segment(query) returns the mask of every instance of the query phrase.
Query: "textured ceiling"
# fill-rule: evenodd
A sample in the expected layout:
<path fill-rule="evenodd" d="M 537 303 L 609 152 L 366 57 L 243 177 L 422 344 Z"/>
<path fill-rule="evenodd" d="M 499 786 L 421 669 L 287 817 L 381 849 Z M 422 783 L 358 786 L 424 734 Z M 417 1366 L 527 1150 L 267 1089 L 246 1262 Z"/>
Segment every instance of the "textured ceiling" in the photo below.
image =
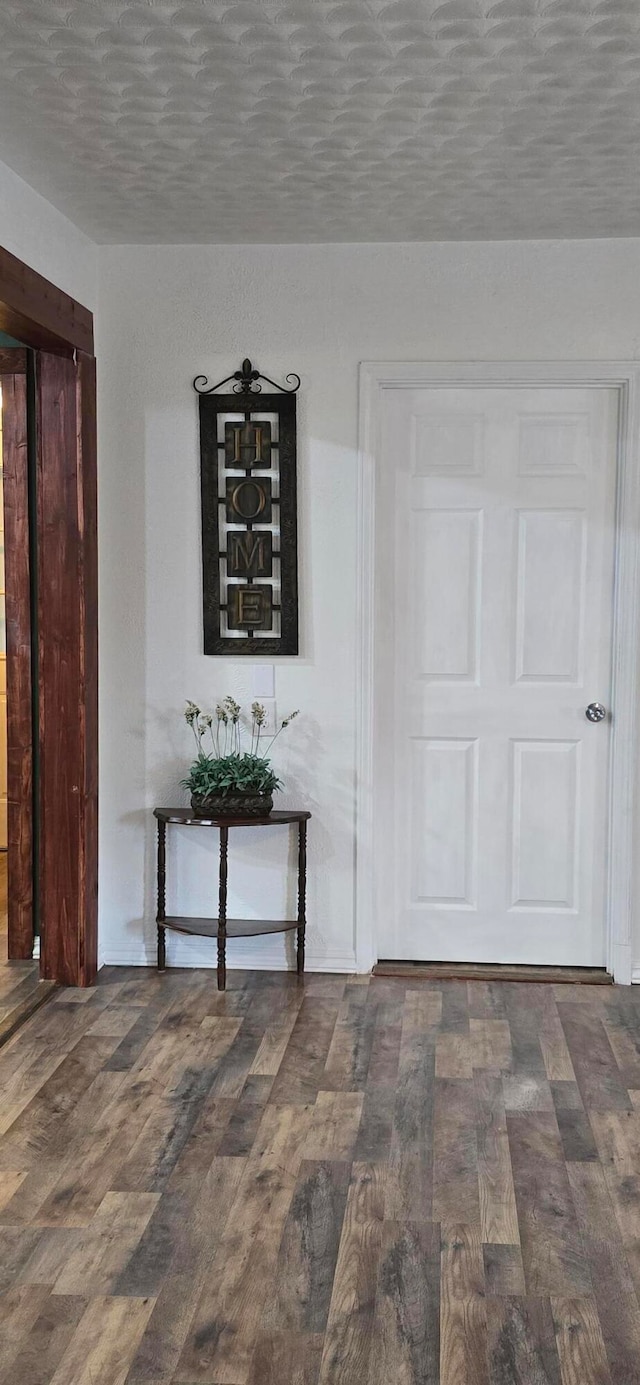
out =
<path fill-rule="evenodd" d="M 3 0 L 0 9 L 0 156 L 97 240 L 156 242 L 401 240 L 640 236 L 640 0 L 289 0 L 152 0 L 148 3 L 92 0 Z"/>

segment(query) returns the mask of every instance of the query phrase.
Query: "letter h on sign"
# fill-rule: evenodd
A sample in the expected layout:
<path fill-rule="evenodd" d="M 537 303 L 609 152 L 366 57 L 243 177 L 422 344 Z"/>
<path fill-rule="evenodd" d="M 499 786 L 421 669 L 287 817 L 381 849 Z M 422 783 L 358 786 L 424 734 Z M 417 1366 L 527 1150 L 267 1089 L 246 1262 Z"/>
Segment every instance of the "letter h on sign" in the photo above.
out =
<path fill-rule="evenodd" d="M 228 468 L 246 468 L 255 466 L 270 467 L 271 439 L 271 425 L 269 421 L 262 420 L 253 424 L 246 422 L 242 424 L 225 422 L 225 459 Z"/>

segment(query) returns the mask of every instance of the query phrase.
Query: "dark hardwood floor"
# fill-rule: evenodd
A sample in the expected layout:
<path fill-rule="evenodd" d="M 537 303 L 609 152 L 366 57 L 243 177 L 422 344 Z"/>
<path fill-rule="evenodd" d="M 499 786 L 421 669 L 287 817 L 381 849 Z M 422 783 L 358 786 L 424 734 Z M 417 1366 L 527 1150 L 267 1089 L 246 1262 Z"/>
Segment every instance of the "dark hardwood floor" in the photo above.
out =
<path fill-rule="evenodd" d="M 227 993 L 217 993 L 212 972 L 107 970 L 94 990 L 59 992 L 0 1052 L 0 1287 L 1 1385 L 429 1385 L 640 1385 L 640 990 L 624 988 L 308 976 L 303 990 L 292 975 L 231 972 Z"/>

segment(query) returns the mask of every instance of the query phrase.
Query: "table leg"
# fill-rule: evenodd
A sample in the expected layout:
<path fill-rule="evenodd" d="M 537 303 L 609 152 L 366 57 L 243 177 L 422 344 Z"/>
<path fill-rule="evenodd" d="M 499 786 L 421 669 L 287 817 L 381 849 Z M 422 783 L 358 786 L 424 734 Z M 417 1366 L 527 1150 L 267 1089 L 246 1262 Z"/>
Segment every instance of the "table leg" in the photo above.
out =
<path fill-rule="evenodd" d="M 300 977 L 304 974 L 305 956 L 306 902 L 306 833 L 307 823 L 304 819 L 299 822 L 298 884 L 297 972 Z"/>
<path fill-rule="evenodd" d="M 165 928 L 161 925 L 166 915 L 166 823 L 158 819 L 157 848 L 157 963 L 158 970 L 163 971 L 166 965 Z"/>
<path fill-rule="evenodd" d="M 226 932 L 227 898 L 228 850 L 228 826 L 220 826 L 219 902 L 217 943 L 218 947 L 217 976 L 217 984 L 218 990 L 226 990 Z"/>

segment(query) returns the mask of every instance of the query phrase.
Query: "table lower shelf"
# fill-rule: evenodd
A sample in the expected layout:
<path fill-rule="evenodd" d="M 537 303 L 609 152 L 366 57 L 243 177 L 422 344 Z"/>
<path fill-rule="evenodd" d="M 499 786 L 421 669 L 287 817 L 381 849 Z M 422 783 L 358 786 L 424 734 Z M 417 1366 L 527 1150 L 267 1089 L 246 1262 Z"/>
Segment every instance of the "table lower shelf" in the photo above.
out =
<path fill-rule="evenodd" d="M 228 938 L 246 937 L 283 932 L 297 929 L 300 925 L 299 921 L 244 919 L 226 919 L 226 934 Z M 181 916 L 168 916 L 164 919 L 158 921 L 158 926 L 186 934 L 216 938 L 218 933 L 218 919 Z"/>

